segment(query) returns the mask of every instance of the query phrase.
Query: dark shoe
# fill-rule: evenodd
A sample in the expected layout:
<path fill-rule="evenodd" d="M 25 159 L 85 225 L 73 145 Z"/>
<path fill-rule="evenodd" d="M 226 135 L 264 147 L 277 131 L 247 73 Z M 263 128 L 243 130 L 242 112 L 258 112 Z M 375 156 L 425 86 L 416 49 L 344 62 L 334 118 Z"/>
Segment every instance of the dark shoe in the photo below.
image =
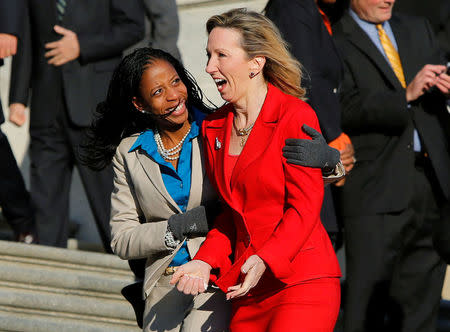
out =
<path fill-rule="evenodd" d="M 17 234 L 16 241 L 19 242 L 27 244 L 37 244 L 38 242 L 37 235 L 33 233 L 27 232 Z"/>

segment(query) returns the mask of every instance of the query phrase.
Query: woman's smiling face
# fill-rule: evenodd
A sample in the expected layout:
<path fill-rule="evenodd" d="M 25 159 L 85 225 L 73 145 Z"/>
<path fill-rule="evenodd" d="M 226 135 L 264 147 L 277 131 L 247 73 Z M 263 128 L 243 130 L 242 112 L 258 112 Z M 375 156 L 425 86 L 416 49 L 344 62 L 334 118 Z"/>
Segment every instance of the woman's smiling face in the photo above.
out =
<path fill-rule="evenodd" d="M 171 114 L 164 118 L 157 118 L 158 126 L 162 129 L 168 126 L 181 125 L 188 120 L 188 112 L 186 107 L 187 95 L 187 89 L 173 66 L 165 60 L 158 59 L 151 62 L 145 70 L 142 76 L 140 86 L 140 97 L 134 97 L 133 102 L 139 110 L 149 112 L 159 116 L 160 115 Z"/>
<path fill-rule="evenodd" d="M 231 103 L 236 103 L 246 96 L 250 80 L 249 76 L 250 72 L 250 60 L 241 45 L 241 33 L 234 29 L 217 27 L 209 33 L 207 48 L 208 62 L 205 70 L 215 81 L 217 88 L 223 99 Z"/>

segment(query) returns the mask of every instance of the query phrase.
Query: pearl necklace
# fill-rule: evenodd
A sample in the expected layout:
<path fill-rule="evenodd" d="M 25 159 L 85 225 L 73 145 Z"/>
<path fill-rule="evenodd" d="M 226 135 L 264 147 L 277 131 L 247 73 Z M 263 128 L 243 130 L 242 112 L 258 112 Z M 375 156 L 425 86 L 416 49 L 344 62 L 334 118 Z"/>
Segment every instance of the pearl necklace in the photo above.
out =
<path fill-rule="evenodd" d="M 155 143 L 156 141 L 158 151 L 163 158 L 167 160 L 176 160 L 180 157 L 179 152 L 181 151 L 183 143 L 190 132 L 191 128 L 191 126 L 186 133 L 177 145 L 172 148 L 168 149 L 165 148 L 160 135 L 159 130 L 155 129 L 154 135 Z M 173 158 L 174 155 L 178 155 L 174 157 Z"/>

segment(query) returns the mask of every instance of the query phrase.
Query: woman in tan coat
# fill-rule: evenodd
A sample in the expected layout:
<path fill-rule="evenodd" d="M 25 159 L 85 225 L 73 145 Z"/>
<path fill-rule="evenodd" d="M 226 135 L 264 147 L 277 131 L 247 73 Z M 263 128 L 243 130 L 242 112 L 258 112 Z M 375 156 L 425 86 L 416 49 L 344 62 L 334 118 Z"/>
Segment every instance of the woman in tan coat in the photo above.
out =
<path fill-rule="evenodd" d="M 167 53 L 156 49 L 142 48 L 125 57 L 114 73 L 106 101 L 97 107 L 98 118 L 92 129 L 90 159 L 99 168 L 112 161 L 114 169 L 114 190 L 112 196 L 111 227 L 112 237 L 111 245 L 113 252 L 124 260 L 146 258 L 143 294 L 145 300 L 144 331 L 227 331 L 229 318 L 229 307 L 224 294 L 216 289 L 208 286 L 207 292 L 197 296 L 181 294 L 169 283 L 174 267 L 190 260 L 196 253 L 208 229 L 207 212 L 216 206 L 217 197 L 204 173 L 199 125 L 210 109 L 203 103 L 201 92 L 193 79 L 176 59 Z"/>

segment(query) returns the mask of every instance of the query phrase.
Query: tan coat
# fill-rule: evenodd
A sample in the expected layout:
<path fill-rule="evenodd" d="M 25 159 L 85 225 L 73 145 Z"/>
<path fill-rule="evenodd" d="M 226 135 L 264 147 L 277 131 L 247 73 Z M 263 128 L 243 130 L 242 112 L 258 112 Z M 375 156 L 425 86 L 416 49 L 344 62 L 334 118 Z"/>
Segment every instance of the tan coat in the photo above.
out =
<path fill-rule="evenodd" d="M 158 164 L 139 149 L 129 152 L 131 147 L 137 139 L 138 133 L 122 140 L 113 159 L 114 174 L 114 189 L 112 195 L 111 222 L 110 221 L 112 237 L 111 244 L 113 252 L 123 259 L 147 258 L 144 285 L 144 297 L 147 297 L 183 243 L 174 250 L 166 246 L 164 239 L 169 217 L 181 212 L 178 206 L 165 188 Z M 203 162 L 200 136 L 192 140 L 192 177 L 190 193 L 187 210 L 197 207 L 217 198 L 216 194 L 206 177 Z M 187 244 L 190 255 L 194 256 L 205 237 L 199 237 L 187 240 Z"/>

